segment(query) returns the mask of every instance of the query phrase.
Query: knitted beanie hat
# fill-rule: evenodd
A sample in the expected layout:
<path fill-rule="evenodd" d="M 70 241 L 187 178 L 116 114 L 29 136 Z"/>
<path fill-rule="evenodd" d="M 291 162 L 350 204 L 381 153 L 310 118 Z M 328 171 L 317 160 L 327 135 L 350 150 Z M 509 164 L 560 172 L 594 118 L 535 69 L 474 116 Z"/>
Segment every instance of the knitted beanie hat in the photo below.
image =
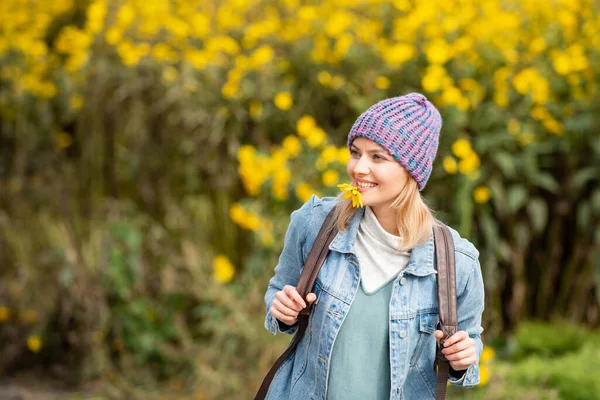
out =
<path fill-rule="evenodd" d="M 349 134 L 347 143 L 349 148 L 356 137 L 364 137 L 374 141 L 386 149 L 412 176 L 416 180 L 419 190 L 423 190 L 430 175 L 438 147 L 440 130 L 442 125 L 442 119 L 437 109 L 420 93 L 411 93 L 403 96 L 386 99 L 372 106 L 357 119 Z"/>

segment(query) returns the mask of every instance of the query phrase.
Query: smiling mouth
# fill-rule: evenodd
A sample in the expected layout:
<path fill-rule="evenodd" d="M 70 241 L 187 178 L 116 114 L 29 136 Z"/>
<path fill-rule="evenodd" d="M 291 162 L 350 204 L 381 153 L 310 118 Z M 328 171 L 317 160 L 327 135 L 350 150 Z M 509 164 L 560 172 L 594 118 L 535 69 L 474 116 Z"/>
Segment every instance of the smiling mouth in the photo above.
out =
<path fill-rule="evenodd" d="M 375 184 L 368 184 L 360 182 L 357 182 L 357 186 L 359 190 L 361 193 L 369 190 L 379 185 Z"/>

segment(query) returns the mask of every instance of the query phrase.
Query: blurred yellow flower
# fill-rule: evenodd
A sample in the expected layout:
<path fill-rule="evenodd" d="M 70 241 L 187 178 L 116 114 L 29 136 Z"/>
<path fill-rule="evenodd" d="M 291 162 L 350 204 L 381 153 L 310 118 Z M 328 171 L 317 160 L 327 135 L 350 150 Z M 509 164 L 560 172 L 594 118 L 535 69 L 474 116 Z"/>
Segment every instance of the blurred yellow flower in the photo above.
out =
<path fill-rule="evenodd" d="M 554 119 L 550 118 L 543 121 L 544 128 L 545 127 L 546 128 L 548 132 L 558 135 L 560 135 L 564 134 L 564 126 L 558 121 Z"/>
<path fill-rule="evenodd" d="M 237 158 L 240 163 L 248 163 L 254 160 L 256 153 L 256 149 L 251 145 L 244 145 L 239 148 L 237 155 Z"/>
<path fill-rule="evenodd" d="M 519 121 L 513 118 L 513 119 L 510 120 L 508 124 L 508 130 L 511 135 L 517 135 L 520 131 L 520 126 Z"/>
<path fill-rule="evenodd" d="M 293 103 L 293 99 L 289 92 L 280 92 L 275 96 L 274 101 L 276 107 L 280 109 L 285 111 L 290 109 Z"/>
<path fill-rule="evenodd" d="M 275 241 L 275 239 L 272 233 L 271 232 L 267 232 L 262 234 L 261 233 L 260 238 L 261 242 L 264 246 L 269 247 L 273 245 Z"/>
<path fill-rule="evenodd" d="M 9 309 L 8 308 L 4 306 L 0 306 L 0 322 L 2 322 L 7 321 L 10 317 L 11 314 Z"/>
<path fill-rule="evenodd" d="M 82 96 L 78 94 L 75 94 L 71 96 L 70 101 L 70 105 L 74 110 L 78 110 L 82 108 L 83 104 L 83 98 Z"/>
<path fill-rule="evenodd" d="M 304 182 L 301 182 L 296 188 L 296 195 L 298 199 L 304 202 L 308 201 L 312 195 L 312 194 L 316 194 L 312 188 L 308 183 Z"/>
<path fill-rule="evenodd" d="M 330 86 L 332 79 L 332 78 L 331 74 L 327 71 L 322 70 L 324 71 L 320 71 L 317 75 L 317 79 L 321 85 L 326 87 Z"/>
<path fill-rule="evenodd" d="M 457 170 L 457 163 L 455 159 L 451 156 L 445 156 L 443 160 L 443 167 L 446 172 L 447 173 L 451 175 L 456 174 Z"/>
<path fill-rule="evenodd" d="M 488 346 L 484 346 L 480 358 L 480 362 L 487 362 L 493 360 L 495 357 L 495 351 L 492 347 Z"/>
<path fill-rule="evenodd" d="M 380 55 L 389 66 L 394 68 L 398 68 L 407 61 L 411 59 L 415 56 L 416 52 L 414 46 L 410 44 L 400 43 L 392 46 L 388 46 L 381 50 L 381 54 Z"/>
<path fill-rule="evenodd" d="M 309 115 L 305 115 L 299 119 L 296 125 L 296 128 L 300 136 L 306 138 L 316 126 L 316 122 L 313 117 Z"/>
<path fill-rule="evenodd" d="M 452 49 L 445 40 L 439 38 L 435 39 L 427 45 L 426 44 L 425 50 L 426 56 L 430 63 L 442 65 L 452 57 Z"/>
<path fill-rule="evenodd" d="M 290 157 L 297 157 L 299 154 L 301 150 L 301 143 L 297 136 L 293 135 L 289 135 L 283 140 L 282 145 L 283 149 L 285 150 Z"/>
<path fill-rule="evenodd" d="M 251 57 L 251 60 L 253 67 L 257 68 L 262 66 L 272 61 L 274 57 L 274 53 L 273 49 L 269 46 L 265 45 L 255 50 Z"/>
<path fill-rule="evenodd" d="M 475 171 L 480 165 L 480 160 L 478 155 L 474 152 L 471 152 L 459 162 L 458 168 L 461 174 L 469 175 Z"/>
<path fill-rule="evenodd" d="M 352 204 L 354 208 L 358 208 L 363 207 L 362 195 L 358 189 L 358 187 L 355 187 L 349 184 L 338 184 L 337 187 L 343 192 L 347 192 L 344 194 L 344 198 L 352 198 Z"/>
<path fill-rule="evenodd" d="M 37 353 L 41 348 L 42 343 L 40 338 L 37 336 L 29 336 L 27 340 L 27 346 L 32 352 Z"/>
<path fill-rule="evenodd" d="M 235 269 L 227 257 L 223 255 L 217 255 L 213 260 L 213 274 L 212 276 L 214 280 L 220 283 L 226 283 L 230 282 L 233 278 L 235 273 Z"/>
<path fill-rule="evenodd" d="M 333 170 L 328 170 L 323 173 L 322 178 L 323 183 L 327 186 L 332 186 L 336 184 L 339 180 L 339 175 L 337 171 Z"/>
<path fill-rule="evenodd" d="M 249 114 L 252 119 L 257 120 L 262 114 L 263 109 L 260 101 L 259 101 L 254 100 L 250 102 L 249 107 Z"/>
<path fill-rule="evenodd" d="M 483 204 L 488 202 L 491 196 L 490 189 L 486 186 L 481 185 L 481 186 L 476 187 L 473 193 L 474 200 L 479 204 Z"/>
<path fill-rule="evenodd" d="M 322 145 L 327 142 L 327 137 L 326 133 L 322 129 L 317 127 L 317 128 L 312 129 L 306 138 L 305 138 L 308 145 L 313 148 L 316 148 Z"/>
<path fill-rule="evenodd" d="M 473 151 L 471 145 L 469 141 L 465 139 L 458 139 L 453 143 L 452 147 L 452 151 L 457 157 L 462 158 L 467 157 Z"/>
<path fill-rule="evenodd" d="M 345 81 L 344 77 L 340 75 L 337 75 L 333 76 L 330 83 L 330 87 L 334 89 L 339 89 L 344 85 Z"/>
<path fill-rule="evenodd" d="M 338 149 L 338 161 L 342 164 L 347 164 L 350 159 L 350 153 L 348 148 L 346 147 L 342 147 Z"/>
<path fill-rule="evenodd" d="M 389 79 L 386 77 L 382 76 L 378 76 L 375 81 L 375 86 L 379 89 L 384 90 L 388 89 L 391 83 Z"/>
<path fill-rule="evenodd" d="M 487 365 L 480 365 L 480 385 L 482 386 L 488 384 L 491 376 L 490 369 Z"/>

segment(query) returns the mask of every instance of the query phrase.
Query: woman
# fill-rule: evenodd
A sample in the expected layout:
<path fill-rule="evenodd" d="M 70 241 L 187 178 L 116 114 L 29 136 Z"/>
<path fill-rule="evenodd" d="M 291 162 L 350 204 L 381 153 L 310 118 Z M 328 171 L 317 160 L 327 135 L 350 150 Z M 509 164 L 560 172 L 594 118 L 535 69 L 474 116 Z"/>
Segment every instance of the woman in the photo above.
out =
<path fill-rule="evenodd" d="M 359 187 L 364 207 L 353 208 L 353 201 L 344 197 L 320 199 L 313 195 L 299 210 L 292 212 L 283 250 L 265 296 L 267 314 L 264 326 L 273 333 L 295 333 L 298 312 L 308 304 L 315 302 L 307 330 L 293 355 L 280 367 L 269 389 L 267 399 L 370 399 L 426 399 L 435 397 L 436 376 L 433 367 L 437 340 L 442 338 L 442 332 L 436 329 L 438 322 L 438 303 L 432 227 L 436 222 L 420 194 L 429 177 L 438 146 L 442 118 L 436 108 L 420 93 L 383 100 L 370 108 L 354 123 L 348 137 L 351 158 L 346 166 L 352 185 Z M 481 333 L 481 318 L 484 307 L 484 290 L 477 249 L 451 229 L 455 245 L 457 293 L 458 332 L 450 337 L 443 351 L 450 362 L 450 384 L 469 387 L 479 384 L 478 360 L 482 350 Z M 308 253 L 327 214 L 336 204 L 335 219 L 339 232 L 330 246 L 330 252 L 318 275 L 313 292 L 303 300 L 295 288 Z"/>

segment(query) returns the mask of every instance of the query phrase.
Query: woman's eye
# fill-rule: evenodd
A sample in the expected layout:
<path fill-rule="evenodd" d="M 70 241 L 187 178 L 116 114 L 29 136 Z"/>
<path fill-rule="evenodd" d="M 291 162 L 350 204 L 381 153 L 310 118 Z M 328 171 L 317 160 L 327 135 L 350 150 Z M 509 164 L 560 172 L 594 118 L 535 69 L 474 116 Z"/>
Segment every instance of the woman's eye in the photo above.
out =
<path fill-rule="evenodd" d="M 384 157 L 378 155 L 374 155 L 373 158 L 376 159 L 385 160 L 385 158 L 382 158 Z"/>
<path fill-rule="evenodd" d="M 353 155 L 358 155 L 358 152 L 355 150 L 350 150 L 350 154 Z"/>

